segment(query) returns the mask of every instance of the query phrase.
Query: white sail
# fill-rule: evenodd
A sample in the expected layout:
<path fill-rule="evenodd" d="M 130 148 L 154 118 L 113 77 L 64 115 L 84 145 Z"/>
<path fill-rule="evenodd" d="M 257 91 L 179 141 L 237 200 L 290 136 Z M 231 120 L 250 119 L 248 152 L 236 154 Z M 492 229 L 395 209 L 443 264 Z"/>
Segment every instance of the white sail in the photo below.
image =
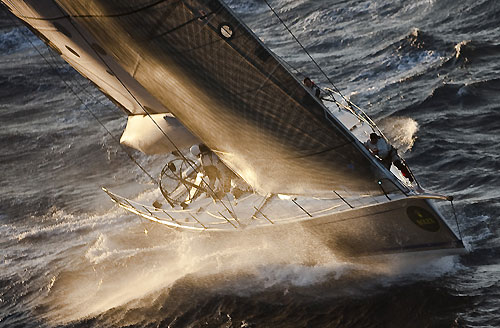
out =
<path fill-rule="evenodd" d="M 302 85 L 222 2 L 210 0 L 174 1 L 123 1 L 28 0 L 15 2 L 11 9 L 58 48 L 66 60 L 99 86 L 126 109 L 135 114 L 171 112 L 185 127 L 217 153 L 224 162 L 256 189 L 263 193 L 328 194 L 333 190 L 353 190 L 375 194 L 381 194 L 379 181 L 393 180 L 384 187 L 389 190 L 401 185 L 379 165 L 353 136 Z"/>
<path fill-rule="evenodd" d="M 138 150 L 146 154 L 166 154 L 177 150 L 178 148 L 183 149 L 201 141 L 193 135 L 171 115 L 167 114 L 153 114 L 151 115 L 129 115 L 127 125 L 120 139 L 120 143 L 127 146 Z M 174 140 L 176 144 L 166 138 L 165 134 Z"/>

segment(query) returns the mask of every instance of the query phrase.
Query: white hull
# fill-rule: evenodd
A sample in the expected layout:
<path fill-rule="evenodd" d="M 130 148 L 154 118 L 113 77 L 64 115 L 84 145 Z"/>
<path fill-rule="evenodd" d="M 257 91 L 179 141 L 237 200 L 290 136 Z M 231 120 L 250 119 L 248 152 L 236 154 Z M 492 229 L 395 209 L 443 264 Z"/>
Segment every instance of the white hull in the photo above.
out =
<path fill-rule="evenodd" d="M 321 240 L 330 248 L 336 252 L 355 257 L 371 255 L 426 251 L 444 251 L 447 255 L 463 249 L 463 244 L 427 199 L 413 198 L 408 198 L 346 211 L 326 217 L 308 220 L 301 224 Z M 414 217 L 412 221 L 411 216 L 416 216 L 411 210 L 421 209 L 422 218 Z"/>
<path fill-rule="evenodd" d="M 209 227 L 201 221 L 193 222 L 194 225 L 161 218 L 146 207 L 141 208 L 108 192 L 114 201 L 127 210 L 149 220 L 169 226 L 176 229 L 190 231 L 194 233 L 208 234 L 220 241 L 220 237 L 231 243 L 237 243 L 239 239 L 267 236 L 274 239 L 292 239 L 299 234 L 307 234 L 316 241 L 327 247 L 340 257 L 359 257 L 385 255 L 403 253 L 423 252 L 439 256 L 464 253 L 465 249 L 462 242 L 450 228 L 429 200 L 418 196 L 413 196 L 358 208 L 350 209 L 322 216 L 310 217 L 289 221 L 262 221 L 258 224 L 252 225 L 238 225 L 238 221 L 228 220 L 227 229 Z"/>

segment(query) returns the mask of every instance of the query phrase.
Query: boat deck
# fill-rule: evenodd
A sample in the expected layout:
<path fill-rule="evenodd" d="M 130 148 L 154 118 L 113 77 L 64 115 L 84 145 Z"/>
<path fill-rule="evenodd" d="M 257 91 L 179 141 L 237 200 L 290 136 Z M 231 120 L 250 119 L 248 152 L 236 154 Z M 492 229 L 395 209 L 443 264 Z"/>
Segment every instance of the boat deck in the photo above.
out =
<path fill-rule="evenodd" d="M 297 222 L 313 218 L 317 218 L 371 205 L 386 203 L 388 199 L 395 200 L 405 198 L 404 194 L 393 194 L 380 196 L 343 194 L 332 192 L 332 198 L 319 198 L 313 197 L 274 195 L 263 197 L 257 194 L 248 193 L 235 200 L 229 193 L 216 202 L 205 194 L 201 195 L 186 208 L 178 207 L 172 208 L 165 202 L 159 201 L 161 195 L 155 196 L 148 200 L 149 205 L 128 199 L 103 188 L 110 198 L 121 207 L 144 218 L 172 227 L 193 230 L 237 230 L 260 226 Z"/>

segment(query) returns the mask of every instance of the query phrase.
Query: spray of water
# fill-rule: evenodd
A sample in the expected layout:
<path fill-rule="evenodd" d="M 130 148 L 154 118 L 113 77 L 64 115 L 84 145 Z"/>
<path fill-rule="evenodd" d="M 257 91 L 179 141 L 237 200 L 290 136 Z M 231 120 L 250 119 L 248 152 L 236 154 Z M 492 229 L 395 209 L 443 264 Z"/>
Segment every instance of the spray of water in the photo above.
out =
<path fill-rule="evenodd" d="M 101 232 L 85 247 L 74 250 L 65 259 L 65 269 L 47 280 L 48 297 L 46 301 L 47 317 L 51 322 L 62 323 L 96 316 L 116 308 L 131 309 L 150 306 L 159 295 L 168 295 L 171 288 L 186 281 L 195 288 L 246 296 L 270 290 L 281 290 L 285 293 L 291 288 L 312 287 L 337 281 L 350 280 L 360 276 L 398 276 L 412 271 L 406 263 L 400 261 L 388 264 L 347 262 L 337 259 L 333 252 L 301 228 L 284 232 L 278 236 L 249 234 L 213 235 L 170 230 L 154 223 L 146 223 L 139 219 L 118 231 Z"/>
<path fill-rule="evenodd" d="M 407 117 L 389 117 L 379 122 L 379 125 L 393 146 L 397 148 L 401 154 L 411 150 L 416 139 L 416 134 L 418 131 L 418 123 L 411 118 Z"/>
<path fill-rule="evenodd" d="M 49 309 L 49 320 L 57 322 L 66 322 L 94 316 L 138 299 L 147 299 L 159 291 L 164 292 L 176 282 L 186 277 L 201 281 L 212 275 L 234 277 L 241 275 L 252 277 L 253 285 L 250 289 L 255 292 L 257 285 L 262 289 L 270 288 L 284 283 L 296 286 L 303 286 L 318 283 L 332 276 L 338 279 L 354 265 L 338 261 L 331 252 L 304 231 L 290 231 L 279 236 L 266 236 L 239 234 L 224 236 L 218 236 L 169 230 L 158 225 L 140 222 L 117 233 L 100 233 L 84 252 L 69 260 L 65 270 L 50 279 L 48 283 L 49 297 L 47 302 Z M 245 293 L 249 291 L 247 283 L 235 291 Z"/>

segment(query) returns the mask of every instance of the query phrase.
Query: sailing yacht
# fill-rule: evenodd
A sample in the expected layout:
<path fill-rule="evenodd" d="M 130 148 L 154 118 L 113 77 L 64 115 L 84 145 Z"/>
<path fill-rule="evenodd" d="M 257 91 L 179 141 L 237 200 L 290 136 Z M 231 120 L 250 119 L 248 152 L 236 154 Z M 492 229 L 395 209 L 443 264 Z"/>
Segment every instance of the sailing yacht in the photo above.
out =
<path fill-rule="evenodd" d="M 121 138 L 122 144 L 149 154 L 165 154 L 167 162 L 158 181 L 161 197 L 148 206 L 120 196 L 107 189 L 102 188 L 119 206 L 142 217 L 176 229 L 216 235 L 273 234 L 278 238 L 280 233 L 298 228 L 308 232 L 338 254 L 349 257 L 414 252 L 453 254 L 465 251 L 463 243 L 434 205 L 432 199 L 451 200 L 445 196 L 424 192 L 413 175 L 404 177 L 394 166 L 390 171 L 363 146 L 362 142 L 373 132 L 383 135 L 372 120 L 358 107 L 343 96 L 335 86 L 324 89 L 324 102 L 303 85 L 301 79 L 292 73 L 285 62 L 277 56 L 220 0 L 2 0 L 9 10 L 82 75 L 91 81 L 128 116 L 127 126 Z M 205 144 L 216 155 L 233 186 L 233 193 L 209 184 L 198 156 L 187 151 L 193 144 Z"/>

